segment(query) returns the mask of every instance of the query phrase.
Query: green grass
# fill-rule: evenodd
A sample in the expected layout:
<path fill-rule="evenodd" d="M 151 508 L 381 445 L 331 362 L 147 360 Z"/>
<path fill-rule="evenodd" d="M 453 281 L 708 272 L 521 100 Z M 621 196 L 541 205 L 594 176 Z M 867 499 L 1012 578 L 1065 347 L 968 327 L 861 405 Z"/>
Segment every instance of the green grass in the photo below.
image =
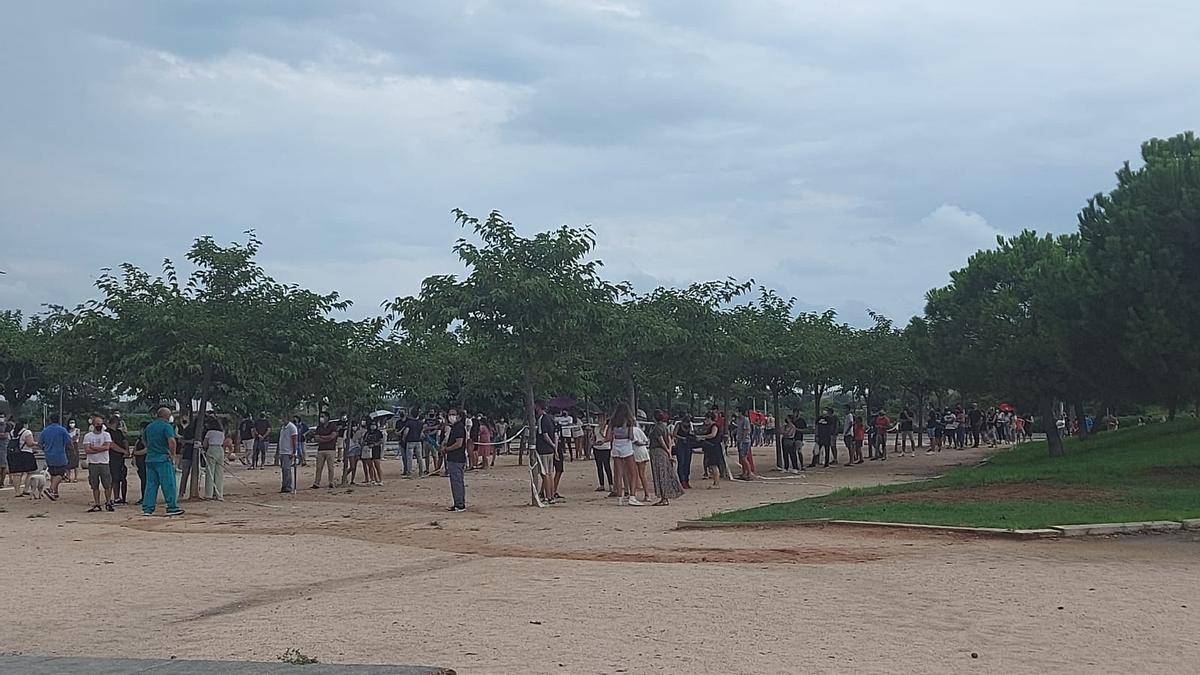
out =
<path fill-rule="evenodd" d="M 995 454 L 986 465 L 951 469 L 939 479 L 894 485 L 839 490 L 825 496 L 712 515 L 709 520 L 733 522 L 768 521 L 823 518 L 1020 529 L 1069 524 L 1170 520 L 1200 517 L 1200 422 L 1191 420 L 1104 433 L 1085 442 L 1068 440 L 1065 457 L 1049 458 L 1044 443 L 1032 443 Z M 1011 498 L 991 498 L 985 493 L 970 497 L 971 489 L 1006 490 Z M 948 501 L 945 491 L 964 490 Z M 939 495 L 921 496 L 931 490 L 939 490 Z M 1029 499 L 1019 497 L 1020 492 L 1030 493 Z"/>

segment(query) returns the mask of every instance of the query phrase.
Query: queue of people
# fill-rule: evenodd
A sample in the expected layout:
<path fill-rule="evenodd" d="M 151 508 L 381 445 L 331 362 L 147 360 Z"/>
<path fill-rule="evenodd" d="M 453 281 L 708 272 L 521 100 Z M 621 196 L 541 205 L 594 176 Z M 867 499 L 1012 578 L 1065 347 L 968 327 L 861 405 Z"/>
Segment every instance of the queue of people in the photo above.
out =
<path fill-rule="evenodd" d="M 194 463 L 199 462 L 203 499 L 224 501 L 227 462 L 239 462 L 246 470 L 266 469 L 268 457 L 280 473 L 280 493 L 296 493 L 300 468 L 308 466 L 308 444 L 315 444 L 315 468 L 311 489 L 383 486 L 382 462 L 390 442 L 396 447 L 392 458 L 402 462 L 401 478 L 447 477 L 450 489 L 450 512 L 466 510 L 466 473 L 491 468 L 510 441 L 507 420 L 469 413 L 458 405 L 442 412 L 399 409 L 385 417 L 333 418 L 323 411 L 312 429 L 299 414 L 284 418 L 275 434 L 266 413 L 244 420 L 238 431 L 240 449 L 219 416 L 206 415 L 200 435 L 191 433 L 186 417 L 176 422 L 170 408 L 160 408 L 132 446 L 119 415 L 91 417 L 87 431 L 79 435 L 53 415 L 37 441 L 21 420 L 10 424 L 0 416 L 0 438 L 8 447 L 0 479 L 7 475 L 20 496 L 30 496 L 27 479 L 38 471 L 34 452 L 40 448 L 46 460 L 44 497 L 57 501 L 61 483 L 71 481 L 72 459 L 82 453 L 92 494 L 91 512 L 110 511 L 128 503 L 128 463 L 133 462 L 140 481 L 142 513 L 153 515 L 160 491 L 169 516 L 182 515 L 178 502 L 187 493 Z M 840 417 L 828 406 L 814 421 L 810 461 L 805 464 L 805 436 L 810 427 L 798 409 L 784 418 L 779 426 L 764 433 L 762 426 L 775 420 L 740 408 L 731 421 L 714 405 L 702 419 L 655 410 L 649 420 L 640 420 L 626 403 L 588 422 L 572 411 L 550 411 L 538 400 L 531 455 L 541 504 L 564 503 L 560 488 L 566 461 L 594 460 L 597 492 L 605 492 L 621 506 L 666 506 L 690 490 L 695 455 L 701 455 L 701 474 L 709 489 L 719 489 L 723 480 L 752 480 L 758 477 L 753 447 L 780 440 L 777 470 L 797 475 L 810 468 L 839 466 L 839 439 L 847 466 L 885 460 L 891 455 L 914 457 L 917 450 L 917 417 L 906 407 L 893 419 L 884 409 L 865 416 L 848 406 Z M 998 407 L 985 410 L 973 404 L 927 410 L 924 416 L 929 455 L 949 449 L 1010 444 L 1029 437 L 1032 419 Z M 739 475 L 732 476 L 726 449 L 736 450 Z M 341 464 L 340 480 L 334 466 Z"/>

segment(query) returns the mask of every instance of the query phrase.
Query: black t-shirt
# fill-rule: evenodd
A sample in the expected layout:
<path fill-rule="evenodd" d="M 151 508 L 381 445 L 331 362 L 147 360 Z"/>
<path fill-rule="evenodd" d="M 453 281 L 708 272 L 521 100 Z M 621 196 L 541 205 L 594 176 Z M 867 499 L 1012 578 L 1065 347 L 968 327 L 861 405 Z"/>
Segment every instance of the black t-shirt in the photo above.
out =
<path fill-rule="evenodd" d="M 547 440 L 546 435 L 552 439 L 556 439 L 558 434 L 558 425 L 554 419 L 548 414 L 543 413 L 538 422 L 539 432 L 537 437 L 536 446 L 538 454 L 546 455 L 555 453 L 555 443 Z"/>
<path fill-rule="evenodd" d="M 269 430 L 269 422 L 265 419 L 260 419 L 254 422 L 253 428 L 258 435 L 265 438 Z"/>
<path fill-rule="evenodd" d="M 318 437 L 318 451 L 330 451 L 336 449 L 336 445 L 338 430 L 337 424 L 331 421 L 328 421 L 323 424 L 320 424 L 316 430 L 317 437 L 326 436 L 333 436 L 328 440 L 322 440 Z"/>
<path fill-rule="evenodd" d="M 900 431 L 904 431 L 909 432 L 913 431 L 913 419 L 906 413 L 902 413 L 900 417 L 899 424 Z"/>
<path fill-rule="evenodd" d="M 420 419 L 415 417 L 410 417 L 405 423 L 406 434 L 405 442 L 410 443 L 418 443 L 423 441 L 423 429 L 424 425 Z"/>
<path fill-rule="evenodd" d="M 969 411 L 968 416 L 970 423 L 973 427 L 979 426 L 983 418 L 983 412 L 977 409 L 972 409 L 974 410 Z"/>
<path fill-rule="evenodd" d="M 816 419 L 816 435 L 820 438 L 826 440 L 831 439 L 833 435 L 835 424 L 834 420 L 829 414 L 823 414 Z"/>
<path fill-rule="evenodd" d="M 447 452 L 445 458 L 447 462 L 465 463 L 467 460 L 465 445 L 466 433 L 465 422 L 460 420 L 451 427 L 447 442 L 448 447 L 459 443 L 459 448 Z"/>
<path fill-rule="evenodd" d="M 128 454 L 128 441 L 125 433 L 119 429 L 115 428 L 107 428 L 114 446 L 111 451 L 123 455 Z"/>

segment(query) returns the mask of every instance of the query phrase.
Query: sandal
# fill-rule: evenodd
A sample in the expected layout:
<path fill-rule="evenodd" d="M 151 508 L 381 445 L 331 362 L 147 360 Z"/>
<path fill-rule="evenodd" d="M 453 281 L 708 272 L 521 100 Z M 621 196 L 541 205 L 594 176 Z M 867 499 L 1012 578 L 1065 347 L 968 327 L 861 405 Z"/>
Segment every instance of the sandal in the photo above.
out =
<path fill-rule="evenodd" d="M 652 504 L 650 505 L 653 506 L 668 506 L 669 504 L 668 500 L 664 499 L 660 499 L 659 501 Z"/>
<path fill-rule="evenodd" d="M 99 505 L 94 505 L 90 508 L 89 508 L 87 512 L 90 513 L 101 512 L 102 510 L 101 506 Z"/>

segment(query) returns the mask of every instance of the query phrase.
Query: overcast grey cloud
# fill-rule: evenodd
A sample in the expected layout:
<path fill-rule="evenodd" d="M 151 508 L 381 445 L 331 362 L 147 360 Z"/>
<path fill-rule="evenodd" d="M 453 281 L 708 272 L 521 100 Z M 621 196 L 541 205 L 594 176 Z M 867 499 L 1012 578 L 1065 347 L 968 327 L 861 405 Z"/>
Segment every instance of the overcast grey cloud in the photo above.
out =
<path fill-rule="evenodd" d="M 480 214 L 497 207 L 527 231 L 568 223 L 594 225 L 609 277 L 631 279 L 642 288 L 732 276 L 774 286 L 806 308 L 836 307 L 851 322 L 863 323 L 868 307 L 904 322 L 970 253 L 1024 227 L 1067 232 L 1086 197 L 1110 186 L 1120 161 L 1135 158 L 1140 141 L 1196 127 L 1200 93 L 1190 82 L 1200 69 L 1200 5 L 1190 1 L 954 2 L 950 0 L 671 2 L 620 0 L 321 2 L 311 0 L 146 2 L 5 3 L 0 28 L 0 232 L 4 235 L 0 306 L 36 310 L 44 302 L 72 304 L 90 296 L 99 268 L 129 261 L 152 268 L 202 233 L 229 240 L 254 227 L 265 242 L 264 263 L 278 278 L 353 298 L 356 316 L 376 312 L 380 300 L 415 291 L 423 276 L 460 270 L 448 247 L 459 234 L 448 213 L 455 206 Z"/>

